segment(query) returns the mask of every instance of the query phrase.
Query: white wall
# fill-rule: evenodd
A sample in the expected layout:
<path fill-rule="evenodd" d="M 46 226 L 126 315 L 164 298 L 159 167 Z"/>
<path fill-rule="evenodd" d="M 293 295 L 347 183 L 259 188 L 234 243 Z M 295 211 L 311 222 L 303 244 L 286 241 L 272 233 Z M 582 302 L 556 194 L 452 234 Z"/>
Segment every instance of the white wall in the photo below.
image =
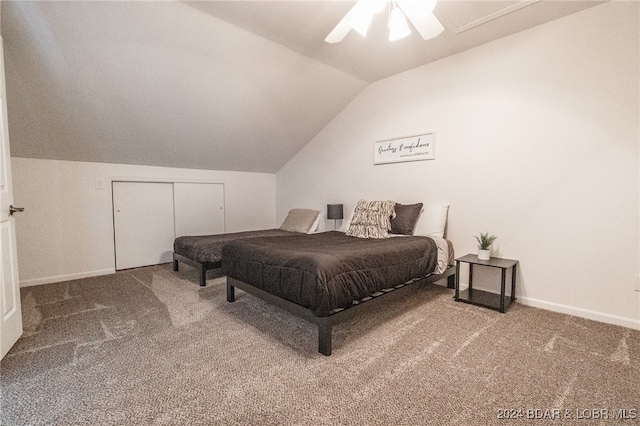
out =
<path fill-rule="evenodd" d="M 275 175 L 271 174 L 185 169 L 18 158 L 12 159 L 15 206 L 25 207 L 25 212 L 16 216 L 16 226 L 20 281 L 22 286 L 49 283 L 115 272 L 111 180 L 134 179 L 154 181 L 217 182 L 225 185 L 225 223 L 227 232 L 275 227 Z M 105 178 L 106 189 L 96 189 L 96 178 Z"/>
<path fill-rule="evenodd" d="M 495 246 L 498 256 L 520 260 L 518 299 L 523 303 L 633 327 L 640 328 L 639 294 L 635 290 L 639 268 L 639 64 L 638 3 L 613 1 L 372 84 L 277 173 L 277 216 L 280 220 L 291 207 L 301 205 L 324 210 L 327 203 L 345 203 L 345 216 L 358 199 L 391 199 L 398 202 L 451 203 L 448 233 L 459 256 L 477 250 L 473 236 L 484 230 L 499 236 Z M 372 166 L 372 142 L 427 131 L 436 131 L 436 160 Z"/>

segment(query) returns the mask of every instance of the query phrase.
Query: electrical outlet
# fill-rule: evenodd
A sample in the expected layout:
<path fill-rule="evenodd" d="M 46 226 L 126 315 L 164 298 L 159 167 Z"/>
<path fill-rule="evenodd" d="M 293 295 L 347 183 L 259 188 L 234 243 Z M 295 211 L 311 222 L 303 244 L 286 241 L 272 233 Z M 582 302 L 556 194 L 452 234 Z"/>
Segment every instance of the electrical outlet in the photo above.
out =
<path fill-rule="evenodd" d="M 105 189 L 105 179 L 103 178 L 96 178 L 95 185 L 96 189 Z"/>

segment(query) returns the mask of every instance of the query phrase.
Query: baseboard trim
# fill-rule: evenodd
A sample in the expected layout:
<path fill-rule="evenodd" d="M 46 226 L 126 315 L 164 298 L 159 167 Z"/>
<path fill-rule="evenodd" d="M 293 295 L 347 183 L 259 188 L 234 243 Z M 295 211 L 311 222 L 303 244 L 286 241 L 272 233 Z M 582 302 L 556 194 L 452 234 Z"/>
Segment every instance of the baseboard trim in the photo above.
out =
<path fill-rule="evenodd" d="M 640 330 L 640 319 L 629 318 L 576 307 L 527 297 L 520 295 L 516 292 L 517 297 L 516 302 L 525 305 L 565 314 L 571 315 L 587 319 L 610 324 L 617 325 L 629 328 Z M 474 289 L 495 293 L 496 288 L 486 288 L 481 285 L 474 285 Z M 510 294 L 510 287 L 507 285 L 507 298 Z M 460 286 L 466 288 L 466 283 Z"/>
<path fill-rule="evenodd" d="M 531 298 L 525 297 L 518 295 L 516 302 L 529 306 L 535 307 L 552 311 L 571 315 L 587 319 L 625 327 L 640 330 L 640 319 L 636 319 L 625 317 L 579 308 Z"/>
<path fill-rule="evenodd" d="M 78 279 L 96 276 L 111 274 L 115 273 L 115 268 L 111 269 L 106 269 L 80 273 L 63 275 L 40 278 L 20 281 L 20 287 L 27 287 L 39 285 L 48 284 Z"/>

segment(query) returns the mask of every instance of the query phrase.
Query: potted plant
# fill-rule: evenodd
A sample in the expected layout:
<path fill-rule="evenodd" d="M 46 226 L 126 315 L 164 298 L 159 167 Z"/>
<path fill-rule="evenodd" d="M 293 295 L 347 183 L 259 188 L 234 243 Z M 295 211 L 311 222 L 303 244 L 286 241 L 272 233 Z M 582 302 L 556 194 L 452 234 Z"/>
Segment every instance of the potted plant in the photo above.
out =
<path fill-rule="evenodd" d="M 491 236 L 487 233 L 480 233 L 480 237 L 476 236 L 475 237 L 479 244 L 478 249 L 478 260 L 490 260 L 490 248 L 493 243 L 497 238 L 497 236 Z"/>

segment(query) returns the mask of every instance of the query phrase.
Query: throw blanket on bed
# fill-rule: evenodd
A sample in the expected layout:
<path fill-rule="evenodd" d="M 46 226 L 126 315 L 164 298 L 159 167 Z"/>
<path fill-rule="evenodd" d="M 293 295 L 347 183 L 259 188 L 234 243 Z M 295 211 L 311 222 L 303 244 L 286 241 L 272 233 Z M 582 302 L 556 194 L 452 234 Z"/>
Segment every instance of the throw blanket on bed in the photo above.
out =
<path fill-rule="evenodd" d="M 328 316 L 333 309 L 349 307 L 351 303 L 384 289 L 391 288 L 416 278 L 421 278 L 433 273 L 436 268 L 438 252 L 436 244 L 432 238 L 407 236 L 382 239 L 366 239 L 350 237 L 340 232 L 333 231 L 316 234 L 283 237 L 255 238 L 229 242 L 223 247 L 222 260 L 223 273 L 230 277 L 246 283 L 288 300 L 310 310 L 317 316 Z"/>
<path fill-rule="evenodd" d="M 355 207 L 353 216 L 346 234 L 350 236 L 361 238 L 388 238 L 391 227 L 391 219 L 395 217 L 395 202 L 391 201 L 370 201 L 360 200 Z"/>

